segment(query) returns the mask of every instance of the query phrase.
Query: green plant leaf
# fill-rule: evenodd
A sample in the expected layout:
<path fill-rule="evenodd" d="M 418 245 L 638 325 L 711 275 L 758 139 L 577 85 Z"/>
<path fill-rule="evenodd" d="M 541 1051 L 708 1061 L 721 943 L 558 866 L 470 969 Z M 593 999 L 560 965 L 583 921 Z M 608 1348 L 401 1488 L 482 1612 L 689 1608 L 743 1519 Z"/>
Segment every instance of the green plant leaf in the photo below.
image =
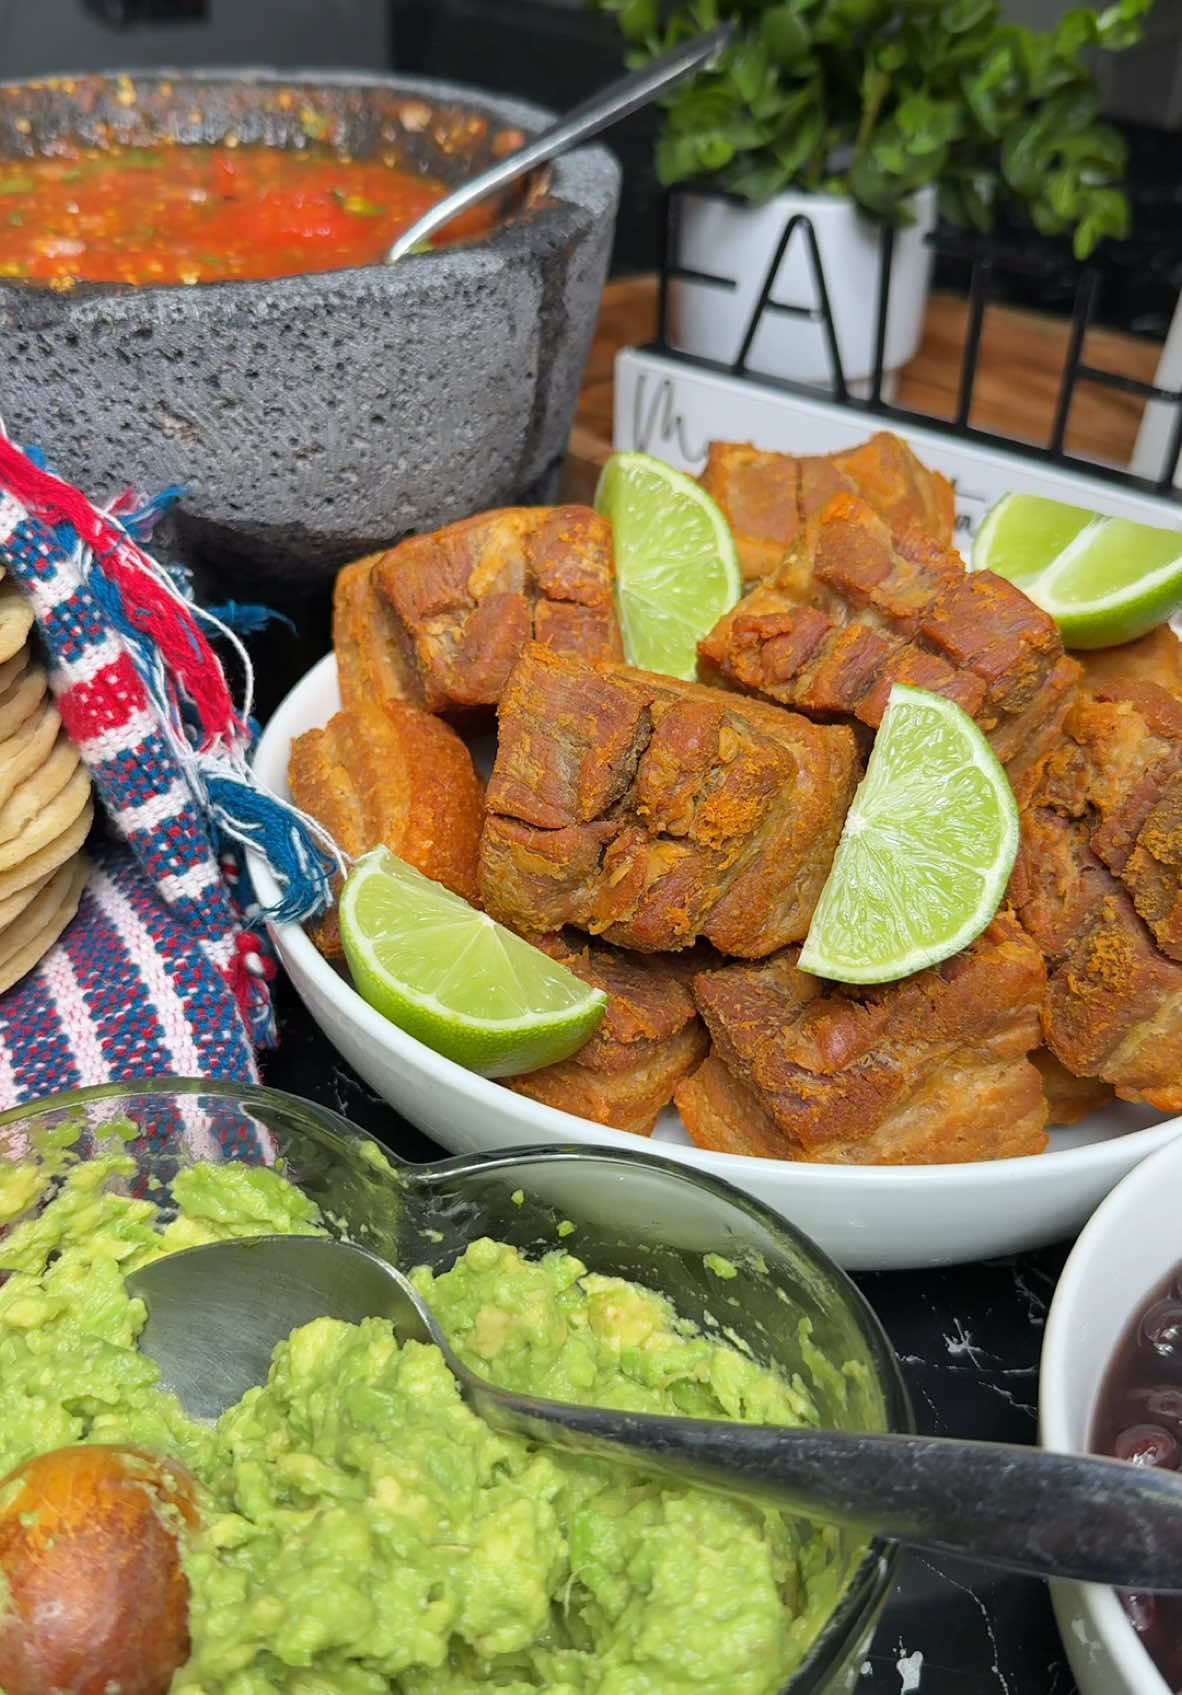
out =
<path fill-rule="evenodd" d="M 890 78 L 903 70 L 908 61 L 908 51 L 904 42 L 896 36 L 875 46 L 871 56 L 872 68 Z"/>
<path fill-rule="evenodd" d="M 1078 135 L 1087 130 L 1095 123 L 1099 108 L 1098 90 L 1088 82 L 1063 89 L 1049 101 L 1043 117 L 1048 133 L 1062 137 Z"/>
<path fill-rule="evenodd" d="M 669 107 L 668 127 L 674 131 L 691 133 L 726 125 L 739 109 L 731 90 L 723 84 L 685 86 Z"/>
<path fill-rule="evenodd" d="M 824 134 L 824 113 L 818 104 L 811 102 L 791 122 L 781 127 L 780 136 L 774 144 L 774 156 L 783 180 L 778 186 L 785 186 L 791 182 L 804 164 L 819 148 Z"/>
<path fill-rule="evenodd" d="M 727 18 L 737 26 L 734 43 L 718 62 L 660 98 L 664 116 L 656 148 L 656 171 L 665 184 L 701 178 L 757 200 L 787 185 L 849 194 L 872 216 L 900 223 L 911 191 L 931 181 L 940 189 L 941 215 L 983 230 L 991 223 L 993 185 L 1040 229 L 1070 233 L 1078 253 L 1128 231 L 1128 205 L 1118 185 L 1125 151 L 1119 135 L 1100 122 L 1093 58 L 1101 50 L 1125 48 L 1140 39 L 1150 0 L 1114 0 L 1102 9 L 1076 4 L 1049 30 L 1028 29 L 1004 16 L 1001 0 L 589 0 L 615 18 L 634 64 Z"/>
<path fill-rule="evenodd" d="M 1040 116 L 1036 116 L 1021 127 L 1012 128 L 1003 139 L 1000 156 L 1003 175 L 1008 186 L 1021 198 L 1037 193 L 1047 145 L 1046 131 Z"/>
<path fill-rule="evenodd" d="M 680 135 L 665 131 L 657 139 L 655 150 L 655 167 L 658 180 L 666 186 L 696 178 L 707 174 L 707 157 L 702 138 L 698 133 Z"/>
<path fill-rule="evenodd" d="M 766 200 L 784 188 L 792 173 L 783 169 L 776 158 L 762 155 L 753 155 L 735 159 L 726 173 L 726 188 L 756 203 Z"/>
<path fill-rule="evenodd" d="M 1097 14 L 1084 6 L 1065 13 L 1059 20 L 1052 37 L 1053 51 L 1061 57 L 1076 60 L 1081 50 L 1096 43 L 1099 37 Z"/>
<path fill-rule="evenodd" d="M 840 44 L 844 49 L 864 31 L 870 30 L 878 20 L 876 15 L 880 9 L 879 0 L 830 0 L 817 16 L 814 23 L 814 40 Z"/>
<path fill-rule="evenodd" d="M 699 144 L 699 155 L 700 169 L 705 173 L 717 173 L 733 159 L 735 150 L 733 145 L 727 137 L 716 132 L 710 135 L 701 137 Z"/>
<path fill-rule="evenodd" d="M 981 129 L 989 138 L 995 140 L 1000 137 L 1003 131 L 1005 119 L 1004 109 L 993 88 L 979 81 L 965 79 L 964 93 L 973 115 Z"/>
<path fill-rule="evenodd" d="M 609 0 L 604 8 L 615 12 L 619 28 L 626 40 L 637 43 L 647 43 L 656 35 L 659 25 L 659 11 L 658 0 L 613 0 Z"/>
<path fill-rule="evenodd" d="M 1108 125 L 1097 123 L 1090 128 L 1086 135 L 1079 138 L 1081 154 L 1085 148 L 1091 169 L 1100 174 L 1109 182 L 1119 180 L 1125 173 L 1128 155 L 1128 145 L 1124 136 L 1120 131 Z"/>
<path fill-rule="evenodd" d="M 761 40 L 771 61 L 783 70 L 792 70 L 808 52 L 811 39 L 809 28 L 800 10 L 788 3 L 771 7 L 763 13 L 759 26 Z"/>
<path fill-rule="evenodd" d="M 958 114 L 952 102 L 934 100 L 923 94 L 911 96 L 899 104 L 895 116 L 895 122 L 907 155 L 912 159 L 945 149 L 958 129 Z"/>
<path fill-rule="evenodd" d="M 1121 240 L 1128 236 L 1130 220 L 1127 198 L 1116 189 L 1107 188 L 1093 191 L 1088 195 L 1088 206 L 1075 228 L 1073 239 L 1073 246 L 1076 258 L 1082 261 L 1088 258 L 1100 241 L 1107 238 Z"/>
<path fill-rule="evenodd" d="M 728 70 L 731 84 L 740 100 L 748 105 L 757 99 L 765 84 L 769 71 L 767 52 L 761 40 L 754 37 L 738 45 L 729 57 Z"/>
<path fill-rule="evenodd" d="M 982 233 L 986 233 L 992 228 L 994 216 L 992 181 L 979 175 L 975 176 L 970 175 L 961 180 L 960 186 L 962 205 L 962 221 Z"/>
<path fill-rule="evenodd" d="M 892 177 L 902 177 L 907 169 L 906 148 L 896 133 L 888 133 L 875 137 L 866 153 L 861 157 L 870 159 L 883 181 Z"/>
<path fill-rule="evenodd" d="M 1099 14 L 1097 23 L 1098 39 L 1104 49 L 1113 51 L 1125 49 L 1141 39 L 1143 22 L 1154 0 L 1118 0 L 1118 4 L 1108 7 Z"/>
<path fill-rule="evenodd" d="M 949 0 L 940 10 L 940 23 L 949 34 L 958 35 L 978 28 L 982 23 L 996 15 L 996 0 Z"/>

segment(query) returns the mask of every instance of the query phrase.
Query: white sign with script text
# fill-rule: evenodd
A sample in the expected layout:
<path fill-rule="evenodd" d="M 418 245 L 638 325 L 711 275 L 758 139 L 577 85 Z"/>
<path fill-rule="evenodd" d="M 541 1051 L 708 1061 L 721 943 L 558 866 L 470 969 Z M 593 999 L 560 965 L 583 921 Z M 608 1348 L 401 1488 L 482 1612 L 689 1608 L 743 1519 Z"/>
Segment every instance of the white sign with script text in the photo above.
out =
<path fill-rule="evenodd" d="M 1182 503 L 1133 489 L 1035 458 L 1015 444 L 1013 451 L 954 436 L 938 427 L 896 423 L 828 400 L 697 367 L 668 354 L 644 349 L 623 349 L 615 361 L 614 446 L 619 450 L 644 450 L 692 474 L 701 471 L 711 440 L 746 442 L 765 450 L 801 454 L 823 454 L 853 447 L 878 428 L 889 428 L 905 440 L 924 463 L 946 475 L 956 487 L 958 535 L 963 551 L 991 505 L 1006 492 L 1032 493 L 1157 526 L 1182 530 Z"/>

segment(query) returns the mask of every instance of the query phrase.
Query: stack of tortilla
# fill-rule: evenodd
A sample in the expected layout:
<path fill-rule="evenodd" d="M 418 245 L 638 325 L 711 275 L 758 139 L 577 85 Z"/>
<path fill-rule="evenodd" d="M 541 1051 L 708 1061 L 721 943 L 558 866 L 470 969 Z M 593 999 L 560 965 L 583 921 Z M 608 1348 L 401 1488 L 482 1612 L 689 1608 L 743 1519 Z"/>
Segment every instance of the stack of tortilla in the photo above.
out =
<path fill-rule="evenodd" d="M 17 584 L 7 577 L 0 581 L 0 993 L 10 987 L 41 960 L 76 913 L 89 869 L 82 851 L 94 814 L 90 774 L 62 726 L 33 637 L 34 613 L 30 602 Z"/>

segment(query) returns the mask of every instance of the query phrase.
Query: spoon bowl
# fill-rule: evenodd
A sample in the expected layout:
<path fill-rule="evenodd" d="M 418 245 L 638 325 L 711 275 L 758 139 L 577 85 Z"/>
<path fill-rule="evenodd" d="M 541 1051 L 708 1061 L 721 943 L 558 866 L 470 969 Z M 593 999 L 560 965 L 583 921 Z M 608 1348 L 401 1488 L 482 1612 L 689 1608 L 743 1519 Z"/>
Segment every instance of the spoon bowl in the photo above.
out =
<path fill-rule="evenodd" d="M 148 1308 L 139 1346 L 161 1367 L 162 1381 L 194 1417 L 216 1416 L 266 1375 L 271 1349 L 300 1324 L 320 1316 L 388 1319 L 399 1341 L 435 1344 L 473 1411 L 495 1427 L 526 1438 L 675 1476 L 709 1488 L 749 1496 L 770 1505 L 1018 1571 L 1152 1591 L 1182 1588 L 1182 1478 L 1110 1460 L 1055 1454 L 1035 1448 L 917 1436 L 767 1426 L 612 1410 L 525 1396 L 496 1386 L 465 1367 L 410 1279 L 371 1251 L 325 1236 L 271 1236 L 208 1244 L 164 1256 L 128 1275 L 127 1286 Z M 247 1286 L 249 1323 L 235 1320 Z"/>

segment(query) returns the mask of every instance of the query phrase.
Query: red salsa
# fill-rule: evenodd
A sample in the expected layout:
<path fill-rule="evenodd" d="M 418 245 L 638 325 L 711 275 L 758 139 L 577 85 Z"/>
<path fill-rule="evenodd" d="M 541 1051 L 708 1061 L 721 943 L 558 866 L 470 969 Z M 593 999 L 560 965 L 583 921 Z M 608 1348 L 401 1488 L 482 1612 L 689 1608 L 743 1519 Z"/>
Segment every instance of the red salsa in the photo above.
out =
<path fill-rule="evenodd" d="M 112 147 L 0 162 L 0 278 L 35 280 L 61 287 L 80 281 L 146 285 L 271 278 L 378 263 L 396 236 L 447 192 L 444 184 L 376 159 L 358 160 L 321 146 L 292 149 L 252 146 L 164 144 L 148 148 Z M 484 232 L 492 218 L 481 206 L 455 220 L 442 238 L 452 240 Z"/>

